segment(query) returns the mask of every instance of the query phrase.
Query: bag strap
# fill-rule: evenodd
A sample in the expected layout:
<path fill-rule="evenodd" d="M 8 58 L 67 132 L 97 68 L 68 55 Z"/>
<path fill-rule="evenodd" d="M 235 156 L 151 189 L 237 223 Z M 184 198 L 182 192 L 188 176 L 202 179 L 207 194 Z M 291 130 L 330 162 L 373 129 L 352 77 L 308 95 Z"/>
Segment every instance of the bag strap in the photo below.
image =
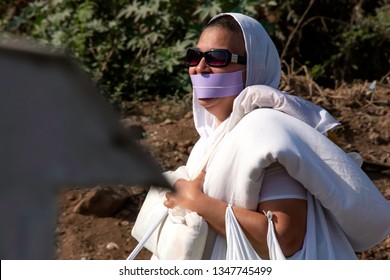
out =
<path fill-rule="evenodd" d="M 256 252 L 250 243 L 236 218 L 232 209 L 232 205 L 229 204 L 226 210 L 225 218 L 227 250 L 226 259 L 231 260 L 259 260 L 261 259 Z M 263 211 L 268 221 L 267 242 L 268 247 L 269 251 L 269 256 L 270 260 L 284 260 L 286 259 L 281 249 L 275 233 L 274 225 L 272 219 L 273 216 L 271 211 Z"/>
<path fill-rule="evenodd" d="M 152 235 L 154 232 L 162 222 L 168 215 L 168 207 L 156 220 L 153 224 L 149 230 L 145 235 L 140 241 L 130 254 L 127 259 L 128 260 L 134 260 L 135 258 L 148 240 Z"/>

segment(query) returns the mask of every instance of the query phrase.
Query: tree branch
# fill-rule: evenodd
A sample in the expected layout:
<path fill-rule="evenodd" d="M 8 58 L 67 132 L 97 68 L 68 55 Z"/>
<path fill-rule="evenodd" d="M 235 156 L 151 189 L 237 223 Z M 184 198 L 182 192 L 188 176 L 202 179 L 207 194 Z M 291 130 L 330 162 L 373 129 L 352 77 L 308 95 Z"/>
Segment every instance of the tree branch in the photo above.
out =
<path fill-rule="evenodd" d="M 294 37 L 296 33 L 300 27 L 306 15 L 312 6 L 314 4 L 315 0 L 311 0 L 305 11 L 301 17 L 293 31 L 290 35 L 285 46 L 281 55 L 281 60 L 283 60 L 289 46 L 293 37 Z"/>

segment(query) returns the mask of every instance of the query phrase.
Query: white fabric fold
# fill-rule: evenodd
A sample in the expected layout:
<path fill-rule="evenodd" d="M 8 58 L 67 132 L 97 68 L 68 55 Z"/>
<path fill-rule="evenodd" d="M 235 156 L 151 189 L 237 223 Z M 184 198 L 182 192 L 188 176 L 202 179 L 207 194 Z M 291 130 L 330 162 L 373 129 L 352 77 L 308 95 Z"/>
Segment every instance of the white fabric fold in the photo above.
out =
<path fill-rule="evenodd" d="M 268 86 L 260 85 L 246 87 L 235 100 L 233 107 L 233 111 L 229 120 L 229 131 L 247 114 L 257 108 L 271 108 L 285 113 L 306 123 L 321 133 L 325 133 L 339 124 L 326 110 L 304 99 L 273 88 Z"/>

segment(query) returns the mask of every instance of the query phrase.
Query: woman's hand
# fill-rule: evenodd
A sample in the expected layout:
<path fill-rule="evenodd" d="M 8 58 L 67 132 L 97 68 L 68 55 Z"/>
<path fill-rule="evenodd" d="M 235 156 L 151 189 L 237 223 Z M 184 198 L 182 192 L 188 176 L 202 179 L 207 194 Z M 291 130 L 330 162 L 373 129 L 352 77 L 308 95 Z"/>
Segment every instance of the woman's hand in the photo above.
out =
<path fill-rule="evenodd" d="M 165 206 L 169 208 L 173 208 L 177 206 L 183 207 L 189 210 L 197 212 L 196 202 L 200 196 L 204 195 L 203 190 L 203 186 L 205 174 L 206 173 L 202 172 L 194 180 L 188 181 L 183 179 L 179 179 L 175 184 L 174 187 L 176 191 L 174 192 L 168 192 L 166 195 L 167 200 L 164 203 Z"/>

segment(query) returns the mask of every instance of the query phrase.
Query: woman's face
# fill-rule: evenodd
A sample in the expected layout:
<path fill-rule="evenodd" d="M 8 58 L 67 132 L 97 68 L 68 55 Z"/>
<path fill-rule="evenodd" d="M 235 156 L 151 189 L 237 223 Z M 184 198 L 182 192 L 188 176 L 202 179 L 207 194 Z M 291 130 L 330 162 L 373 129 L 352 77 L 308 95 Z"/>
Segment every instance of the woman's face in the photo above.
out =
<path fill-rule="evenodd" d="M 213 49 L 226 49 L 235 54 L 246 56 L 243 38 L 225 29 L 217 27 L 211 27 L 204 30 L 200 37 L 196 47 L 203 52 Z M 230 114 L 232 110 L 233 102 L 236 96 L 227 96 L 229 97 L 217 98 L 206 98 L 198 100 L 199 104 L 216 117 L 219 122 L 224 121 Z M 241 64 L 231 63 L 225 67 L 219 68 L 211 67 L 207 65 L 203 57 L 198 65 L 193 67 L 189 67 L 189 74 L 191 75 L 203 73 L 227 73 L 234 72 L 239 70 L 243 71 L 243 78 L 244 84 L 246 79 L 245 72 L 246 66 Z"/>

